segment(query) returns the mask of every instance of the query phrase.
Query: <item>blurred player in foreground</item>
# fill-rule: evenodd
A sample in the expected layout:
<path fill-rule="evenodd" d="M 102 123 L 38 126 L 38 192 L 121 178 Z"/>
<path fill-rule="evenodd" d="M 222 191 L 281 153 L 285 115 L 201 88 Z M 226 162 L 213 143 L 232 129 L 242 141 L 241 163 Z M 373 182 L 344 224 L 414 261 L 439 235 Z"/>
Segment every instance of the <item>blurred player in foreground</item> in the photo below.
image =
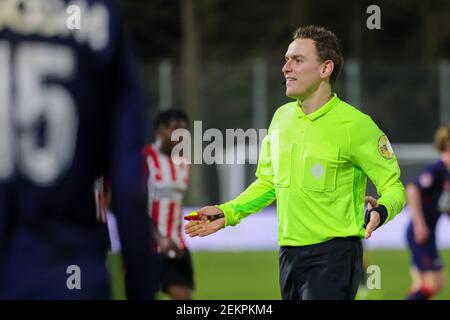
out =
<path fill-rule="evenodd" d="M 407 186 L 407 191 L 408 203 L 412 217 L 406 232 L 408 245 L 411 253 L 411 266 L 410 270 L 412 281 L 412 285 L 409 293 L 406 299 L 413 300 L 421 300 L 428 299 L 442 290 L 445 284 L 446 278 L 445 272 L 436 245 L 436 226 L 442 212 L 450 213 L 450 126 L 443 126 L 437 130 L 434 139 L 434 145 L 440 154 L 440 159 L 427 166 L 413 183 Z"/>
<path fill-rule="evenodd" d="M 267 134 L 262 143 L 255 181 L 235 199 L 217 206 L 209 206 L 198 210 L 201 216 L 224 214 L 223 219 L 191 221 L 184 227 L 190 236 L 204 236 L 214 233 L 224 227 L 236 225 L 245 217 L 266 207 L 276 199 L 277 203 L 280 277 L 282 299 L 355 299 L 362 272 L 362 255 L 361 238 L 369 238 L 376 229 L 392 219 L 401 211 L 405 203 L 405 191 L 400 179 L 400 169 L 388 139 L 371 118 L 340 99 L 331 91 L 343 64 L 342 50 L 335 34 L 328 30 L 313 25 L 297 29 L 285 55 L 285 63 L 282 69 L 286 82 L 286 95 L 295 100 L 278 108 L 273 117 Z M 364 204 L 367 176 L 373 181 L 380 196 L 375 207 L 364 214 Z"/>
<path fill-rule="evenodd" d="M 188 116 L 181 111 L 171 109 L 159 113 L 154 120 L 154 128 L 156 135 L 156 142 L 144 147 L 145 165 L 144 169 L 148 187 L 148 203 L 155 231 L 155 235 L 162 261 L 161 289 L 173 299 L 180 300 L 192 299 L 192 292 L 194 287 L 192 263 L 190 254 L 183 239 L 182 228 L 182 212 L 183 198 L 189 182 L 190 166 L 182 157 L 172 158 L 171 154 L 174 147 L 178 142 L 171 140 L 172 134 L 176 129 L 187 129 L 188 123 Z"/>
<path fill-rule="evenodd" d="M 141 149 L 145 136 L 138 80 L 114 0 L 82 0 L 76 2 L 82 15 L 80 28 L 68 28 L 67 0 L 37 0 L 0 2 L 0 258 L 0 299 L 110 299 L 110 292 L 105 261 L 108 243 L 107 228 L 97 220 L 92 187 L 96 176 L 104 175 L 110 178 L 112 189 L 112 208 L 116 215 L 127 272 L 127 298 L 152 299 L 155 290 L 154 263 L 155 258 L 148 249 L 152 244 L 149 218 L 145 210 L 145 185 L 142 176 L 142 160 Z"/>
<path fill-rule="evenodd" d="M 126 293 L 124 282 L 125 271 L 123 263 L 122 253 L 119 233 L 117 225 L 117 220 L 114 214 L 111 210 L 111 188 L 109 182 L 103 176 L 96 179 L 94 187 L 94 193 L 96 205 L 97 219 L 102 222 L 107 224 L 109 237 L 109 248 L 107 257 L 107 261 L 111 290 L 111 298 L 114 300 L 126 300 Z M 155 273 L 157 269 L 155 266 Z"/>

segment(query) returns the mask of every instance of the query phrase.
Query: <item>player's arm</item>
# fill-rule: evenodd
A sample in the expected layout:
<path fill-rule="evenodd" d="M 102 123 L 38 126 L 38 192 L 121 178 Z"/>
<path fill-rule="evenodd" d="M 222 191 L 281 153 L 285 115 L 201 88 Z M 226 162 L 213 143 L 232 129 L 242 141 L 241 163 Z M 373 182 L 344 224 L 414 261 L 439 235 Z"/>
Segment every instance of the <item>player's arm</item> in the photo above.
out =
<path fill-rule="evenodd" d="M 350 150 L 351 156 L 354 161 L 370 179 L 374 184 L 380 197 L 378 200 L 378 206 L 372 210 L 378 213 L 379 217 L 372 218 L 371 212 L 366 221 L 366 238 L 370 236 L 371 232 L 380 226 L 394 218 L 403 208 L 406 202 L 406 194 L 405 189 L 400 179 L 400 170 L 397 159 L 392 150 L 389 142 L 384 134 L 368 116 L 364 116 L 354 122 L 350 128 L 349 133 Z"/>
<path fill-rule="evenodd" d="M 223 204 L 216 206 L 208 206 L 198 210 L 199 215 L 208 217 L 217 216 L 217 219 L 202 219 L 191 221 L 185 226 L 185 231 L 190 237 L 199 236 L 205 236 L 215 232 L 226 226 L 233 226 L 239 223 L 242 219 L 251 214 L 259 211 L 273 202 L 275 198 L 275 190 L 273 182 L 273 170 L 270 158 L 270 128 L 269 133 L 264 139 L 262 143 L 256 174 L 257 179 L 243 192 L 236 198 Z M 224 215 L 224 218 L 219 217 L 220 213 Z"/>
<path fill-rule="evenodd" d="M 253 213 L 258 212 L 272 203 L 276 199 L 273 177 L 274 172 L 273 170 L 271 158 L 271 130 L 269 127 L 268 135 L 263 139 L 260 152 L 256 173 L 256 180 L 243 192 L 236 198 L 217 207 L 225 214 L 225 226 L 233 226 L 239 223 L 244 218 Z"/>
<path fill-rule="evenodd" d="M 420 191 L 420 187 L 415 184 L 409 184 L 407 187 L 407 195 L 408 205 L 412 216 L 412 220 L 414 228 L 415 239 L 417 243 L 421 243 L 425 241 L 428 237 L 429 233 L 428 228 L 425 221 L 424 214 L 422 207 Z"/>
<path fill-rule="evenodd" d="M 169 238 L 165 237 L 162 235 L 154 224 L 152 224 L 152 232 L 154 241 L 156 242 L 162 254 L 167 256 L 171 258 L 174 258 L 178 253 L 179 255 L 179 250 L 175 242 L 173 241 Z"/>
<path fill-rule="evenodd" d="M 258 212 L 272 203 L 275 198 L 275 190 L 272 182 L 264 179 L 258 178 L 242 193 L 235 199 L 217 206 L 224 214 L 225 218 L 225 226 L 233 226 L 239 223 L 244 218 L 253 213 Z"/>

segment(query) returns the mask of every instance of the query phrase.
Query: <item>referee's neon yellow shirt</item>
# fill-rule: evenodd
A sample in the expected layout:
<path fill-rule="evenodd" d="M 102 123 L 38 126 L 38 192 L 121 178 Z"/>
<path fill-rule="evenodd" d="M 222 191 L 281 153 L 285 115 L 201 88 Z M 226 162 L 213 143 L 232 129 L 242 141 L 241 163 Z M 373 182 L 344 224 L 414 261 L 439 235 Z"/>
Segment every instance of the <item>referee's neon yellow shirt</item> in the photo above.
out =
<path fill-rule="evenodd" d="M 242 193 L 235 199 L 218 206 L 225 213 L 225 226 L 237 225 L 242 218 L 259 211 L 276 200 L 278 219 L 278 245 L 283 246 L 301 246 L 324 242 L 335 237 L 364 236 L 364 203 L 367 175 L 375 185 L 380 196 L 378 203 L 385 206 L 388 212 L 386 223 L 402 210 L 406 201 L 405 189 L 400 180 L 400 168 L 387 138 L 370 117 L 343 101 L 334 93 L 330 100 L 315 112 L 305 115 L 298 101 L 285 104 L 275 112 L 266 137 L 262 142 L 256 175 L 257 179 Z"/>

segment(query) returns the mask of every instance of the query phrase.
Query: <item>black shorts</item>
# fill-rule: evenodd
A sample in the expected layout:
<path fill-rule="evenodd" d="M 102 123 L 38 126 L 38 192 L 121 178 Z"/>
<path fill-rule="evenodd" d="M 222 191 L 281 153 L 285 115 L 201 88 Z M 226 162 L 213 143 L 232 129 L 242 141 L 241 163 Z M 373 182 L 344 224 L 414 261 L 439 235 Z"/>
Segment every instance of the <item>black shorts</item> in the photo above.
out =
<path fill-rule="evenodd" d="M 292 247 L 286 246 L 280 248 L 279 256 L 280 270 L 280 286 L 282 298 L 286 300 L 347 300 L 354 299 L 357 292 L 362 274 L 362 247 L 361 240 L 356 237 L 349 237 L 347 238 L 337 238 L 321 243 L 312 245 Z"/>
<path fill-rule="evenodd" d="M 162 264 L 161 285 L 161 289 L 164 293 L 168 293 L 168 288 L 175 285 L 180 286 L 191 288 L 192 290 L 194 289 L 193 270 L 192 264 L 191 257 L 189 250 L 185 249 L 180 257 L 174 258 L 170 258 L 161 254 Z"/>

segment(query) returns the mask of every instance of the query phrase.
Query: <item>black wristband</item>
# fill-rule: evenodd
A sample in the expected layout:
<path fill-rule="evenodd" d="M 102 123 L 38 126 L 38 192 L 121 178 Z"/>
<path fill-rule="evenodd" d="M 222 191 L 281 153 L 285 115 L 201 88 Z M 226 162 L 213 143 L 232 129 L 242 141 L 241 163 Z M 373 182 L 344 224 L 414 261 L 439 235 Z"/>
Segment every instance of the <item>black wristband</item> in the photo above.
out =
<path fill-rule="evenodd" d="M 377 211 L 380 215 L 380 222 L 376 229 L 377 229 L 384 224 L 388 216 L 388 213 L 386 207 L 382 205 L 380 205 L 378 206 L 373 208 L 365 211 L 364 222 L 363 228 L 364 227 L 365 229 L 370 220 L 370 213 L 373 211 Z"/>

